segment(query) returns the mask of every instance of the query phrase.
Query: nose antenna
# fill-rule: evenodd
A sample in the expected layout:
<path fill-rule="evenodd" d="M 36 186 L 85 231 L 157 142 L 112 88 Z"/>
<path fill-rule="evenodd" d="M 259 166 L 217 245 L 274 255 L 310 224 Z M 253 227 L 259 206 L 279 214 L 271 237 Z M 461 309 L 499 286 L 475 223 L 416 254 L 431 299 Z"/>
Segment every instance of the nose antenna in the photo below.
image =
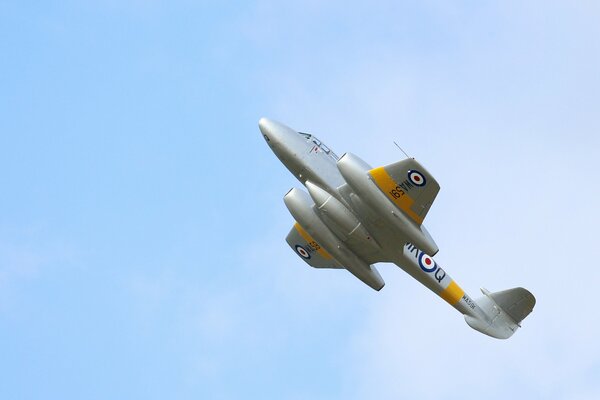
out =
<path fill-rule="evenodd" d="M 407 158 L 411 158 L 410 157 L 394 140 L 393 142 L 402 152 Z"/>

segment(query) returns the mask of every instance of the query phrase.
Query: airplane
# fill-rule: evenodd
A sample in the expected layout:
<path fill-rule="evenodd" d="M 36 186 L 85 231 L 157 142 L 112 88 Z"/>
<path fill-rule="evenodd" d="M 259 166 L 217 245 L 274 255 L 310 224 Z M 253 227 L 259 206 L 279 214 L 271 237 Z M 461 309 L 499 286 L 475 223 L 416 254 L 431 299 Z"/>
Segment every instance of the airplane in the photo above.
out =
<path fill-rule="evenodd" d="M 522 320 L 532 312 L 537 299 L 527 290 L 520 287 L 494 292 L 481 288 L 483 296 L 474 301 L 433 258 L 439 250 L 437 245 L 423 224 L 425 218 L 440 189 L 438 182 L 415 158 L 409 158 L 384 166 L 373 168 L 354 154 L 346 153 L 340 157 L 312 134 L 298 132 L 283 124 L 266 118 L 260 118 L 259 128 L 269 147 L 290 172 L 305 186 L 308 192 L 295 188 L 290 189 L 283 199 L 295 222 L 285 241 L 300 258 L 314 268 L 345 269 L 377 292 L 386 284 L 373 264 L 380 262 L 394 263 L 461 313 L 470 327 L 489 336 L 500 339 L 508 339 L 519 328 Z"/>

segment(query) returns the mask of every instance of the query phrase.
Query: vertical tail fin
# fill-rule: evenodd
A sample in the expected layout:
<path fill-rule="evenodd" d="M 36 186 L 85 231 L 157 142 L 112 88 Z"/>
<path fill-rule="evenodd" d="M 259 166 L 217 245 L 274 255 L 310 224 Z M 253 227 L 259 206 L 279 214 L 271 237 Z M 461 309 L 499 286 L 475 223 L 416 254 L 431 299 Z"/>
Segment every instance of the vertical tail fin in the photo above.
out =
<path fill-rule="evenodd" d="M 480 309 L 484 314 L 481 318 L 465 315 L 465 319 L 468 325 L 474 329 L 493 337 L 501 339 L 508 339 L 520 326 L 521 321 L 531 313 L 536 302 L 535 298 L 528 290 L 518 287 L 502 291 L 492 293 L 482 288 L 483 296 L 476 301 Z"/>

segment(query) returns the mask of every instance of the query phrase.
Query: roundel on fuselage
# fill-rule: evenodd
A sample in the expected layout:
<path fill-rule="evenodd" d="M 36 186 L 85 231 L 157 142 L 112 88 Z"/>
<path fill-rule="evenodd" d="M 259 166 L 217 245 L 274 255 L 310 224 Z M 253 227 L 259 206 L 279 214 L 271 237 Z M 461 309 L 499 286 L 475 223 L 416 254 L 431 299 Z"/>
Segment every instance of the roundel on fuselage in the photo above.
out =
<path fill-rule="evenodd" d="M 436 263 L 435 262 L 432 257 L 423 252 L 421 252 L 421 253 L 418 260 L 420 266 L 423 271 L 428 272 L 434 272 L 437 267 Z"/>

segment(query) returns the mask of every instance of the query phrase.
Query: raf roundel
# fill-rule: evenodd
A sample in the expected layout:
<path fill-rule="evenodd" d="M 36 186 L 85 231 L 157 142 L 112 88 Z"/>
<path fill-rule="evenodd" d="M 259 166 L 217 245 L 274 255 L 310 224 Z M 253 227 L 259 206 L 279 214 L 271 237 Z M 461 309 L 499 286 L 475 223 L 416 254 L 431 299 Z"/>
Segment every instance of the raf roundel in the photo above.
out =
<path fill-rule="evenodd" d="M 426 180 L 423 174 L 416 170 L 409 170 L 408 173 L 408 177 L 411 182 L 412 183 L 417 186 L 421 187 L 425 185 L 426 184 Z"/>
<path fill-rule="evenodd" d="M 296 251 L 302 258 L 306 259 L 310 259 L 311 257 L 307 250 L 302 246 L 300 245 L 296 245 L 295 247 Z"/>
<path fill-rule="evenodd" d="M 435 262 L 432 257 L 423 252 L 422 251 L 418 259 L 421 269 L 427 272 L 432 272 L 436 270 L 437 266 Z"/>

